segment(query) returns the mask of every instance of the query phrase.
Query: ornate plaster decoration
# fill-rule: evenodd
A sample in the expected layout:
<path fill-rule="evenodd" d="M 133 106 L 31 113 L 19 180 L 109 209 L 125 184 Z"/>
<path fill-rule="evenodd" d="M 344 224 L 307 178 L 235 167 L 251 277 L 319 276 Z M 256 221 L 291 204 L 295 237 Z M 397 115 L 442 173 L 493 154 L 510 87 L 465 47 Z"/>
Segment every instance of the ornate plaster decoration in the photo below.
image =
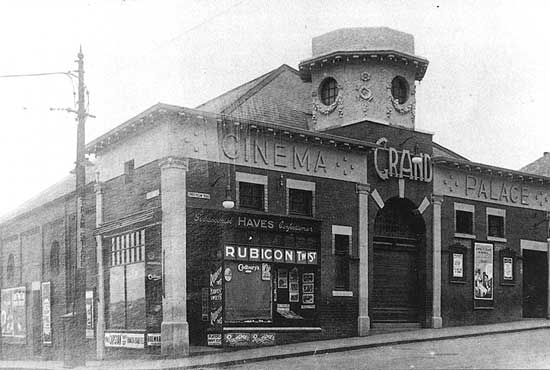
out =
<path fill-rule="evenodd" d="M 366 84 L 370 79 L 370 74 L 366 71 L 361 73 L 360 79 L 364 83 L 357 85 L 355 90 L 359 93 L 355 98 L 361 103 L 364 114 L 367 115 L 368 109 L 368 103 L 373 101 L 373 93 Z"/>
<path fill-rule="evenodd" d="M 314 123 L 317 123 L 317 112 L 327 116 L 337 109 L 339 118 L 343 118 L 343 112 L 344 108 L 343 103 L 343 90 L 342 86 L 338 83 L 338 94 L 334 102 L 330 105 L 326 106 L 319 101 L 316 94 L 312 94 L 313 98 L 312 109 L 312 119 Z"/>
<path fill-rule="evenodd" d="M 415 104 L 411 102 L 412 103 L 406 104 L 399 104 L 398 100 L 393 97 L 391 91 L 391 86 L 389 83 L 386 87 L 388 94 L 388 98 L 391 102 L 391 106 L 387 106 L 386 114 L 389 119 L 393 110 L 402 115 L 409 114 L 409 112 L 411 116 L 411 120 L 414 124 L 415 118 Z M 411 88 L 410 95 L 414 97 L 415 92 L 415 88 L 414 86 Z"/>

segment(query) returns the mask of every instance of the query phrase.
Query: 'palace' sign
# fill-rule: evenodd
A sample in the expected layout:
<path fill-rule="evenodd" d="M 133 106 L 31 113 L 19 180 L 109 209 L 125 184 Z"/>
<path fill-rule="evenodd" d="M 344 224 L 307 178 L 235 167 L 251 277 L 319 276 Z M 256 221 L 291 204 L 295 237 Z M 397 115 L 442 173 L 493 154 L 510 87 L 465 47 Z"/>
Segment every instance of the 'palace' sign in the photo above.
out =
<path fill-rule="evenodd" d="M 429 183 L 433 178 L 433 169 L 430 155 L 425 153 L 411 154 L 409 150 L 405 149 L 399 151 L 392 147 L 385 147 L 387 140 L 386 138 L 380 138 L 377 142 L 378 145 L 384 145 L 384 148 L 376 148 L 374 152 L 374 164 L 377 175 L 383 180 L 387 180 L 391 177 L 402 178 L 408 178 L 412 180 L 421 181 Z M 415 156 L 419 156 L 421 160 L 417 164 L 411 159 Z M 386 151 L 386 154 L 381 153 Z"/>

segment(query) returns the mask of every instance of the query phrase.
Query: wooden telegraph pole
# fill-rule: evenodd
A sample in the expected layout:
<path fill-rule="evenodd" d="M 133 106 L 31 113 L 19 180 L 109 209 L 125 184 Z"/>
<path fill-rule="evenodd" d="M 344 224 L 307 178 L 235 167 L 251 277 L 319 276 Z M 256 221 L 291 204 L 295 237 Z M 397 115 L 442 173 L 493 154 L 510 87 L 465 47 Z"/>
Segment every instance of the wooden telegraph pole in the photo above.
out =
<path fill-rule="evenodd" d="M 71 264 L 71 283 L 67 285 L 71 291 L 67 298 L 71 297 L 71 302 L 68 306 L 68 313 L 64 316 L 65 340 L 64 366 L 70 368 L 85 365 L 86 353 L 86 313 L 85 302 L 86 280 L 86 248 L 85 243 L 86 237 L 84 204 L 86 192 L 86 181 L 85 168 L 86 164 L 85 151 L 85 122 L 88 115 L 86 111 L 84 75 L 84 56 L 80 47 L 77 60 L 78 66 L 78 80 L 77 135 L 76 159 L 75 166 L 76 188 L 76 225 L 75 229 L 76 241 L 76 247 L 72 252 L 69 260 Z"/>

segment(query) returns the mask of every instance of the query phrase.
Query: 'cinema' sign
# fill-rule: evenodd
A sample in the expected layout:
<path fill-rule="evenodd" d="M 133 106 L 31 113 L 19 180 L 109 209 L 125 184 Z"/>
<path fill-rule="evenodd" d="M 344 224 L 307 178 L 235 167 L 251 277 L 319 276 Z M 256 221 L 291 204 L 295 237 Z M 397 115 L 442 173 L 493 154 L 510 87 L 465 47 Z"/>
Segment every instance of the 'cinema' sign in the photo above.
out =
<path fill-rule="evenodd" d="M 317 264 L 317 251 L 298 250 L 274 248 L 240 246 L 233 246 L 227 245 L 224 249 L 224 259 L 229 260 L 233 260 L 257 262 L 270 262 L 281 263 L 304 264 Z"/>

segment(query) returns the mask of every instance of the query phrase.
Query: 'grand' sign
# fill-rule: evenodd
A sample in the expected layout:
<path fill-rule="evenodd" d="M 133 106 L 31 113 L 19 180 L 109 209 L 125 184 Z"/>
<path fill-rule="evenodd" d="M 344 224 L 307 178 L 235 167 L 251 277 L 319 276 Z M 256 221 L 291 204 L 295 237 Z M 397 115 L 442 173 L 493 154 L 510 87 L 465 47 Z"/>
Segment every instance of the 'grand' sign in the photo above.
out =
<path fill-rule="evenodd" d="M 387 180 L 391 177 L 402 178 L 408 178 L 412 180 L 427 182 L 431 182 L 433 178 L 433 169 L 430 155 L 425 153 L 411 154 L 409 150 L 405 149 L 399 151 L 392 147 L 386 147 L 382 148 L 376 148 L 374 152 L 374 164 L 377 175 L 383 180 Z M 386 138 L 381 138 L 376 143 L 380 145 L 384 145 L 388 142 Z M 421 160 L 416 161 L 412 160 L 415 155 Z"/>

